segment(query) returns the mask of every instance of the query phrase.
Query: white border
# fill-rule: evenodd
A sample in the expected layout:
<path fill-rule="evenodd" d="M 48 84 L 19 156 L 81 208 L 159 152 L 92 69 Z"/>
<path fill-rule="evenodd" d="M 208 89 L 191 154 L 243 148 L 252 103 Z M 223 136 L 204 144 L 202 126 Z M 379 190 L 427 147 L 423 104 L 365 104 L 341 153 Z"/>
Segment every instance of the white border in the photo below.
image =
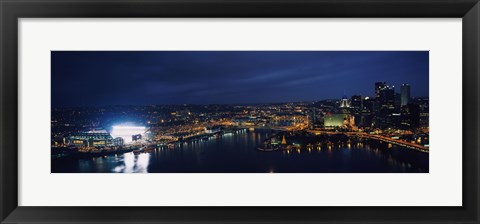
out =
<path fill-rule="evenodd" d="M 462 54 L 461 19 L 62 19 L 26 19 L 19 20 L 19 206 L 153 206 L 210 205 L 317 206 L 460 206 L 462 202 L 461 168 L 462 114 L 461 76 Z M 430 50 L 430 174 L 147 174 L 50 174 L 50 50 Z"/>

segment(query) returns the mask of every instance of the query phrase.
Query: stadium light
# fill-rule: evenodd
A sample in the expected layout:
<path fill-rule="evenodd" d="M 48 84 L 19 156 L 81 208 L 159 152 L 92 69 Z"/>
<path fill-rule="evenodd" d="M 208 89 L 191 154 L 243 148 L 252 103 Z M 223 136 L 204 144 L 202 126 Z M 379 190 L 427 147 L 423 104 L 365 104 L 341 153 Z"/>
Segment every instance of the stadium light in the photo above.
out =
<path fill-rule="evenodd" d="M 142 126 L 129 126 L 115 125 L 117 126 L 112 126 L 111 136 L 114 138 L 121 137 L 124 141 L 124 143 L 128 143 L 132 142 L 132 136 L 135 135 L 141 134 L 142 136 L 146 131 L 146 127 Z"/>

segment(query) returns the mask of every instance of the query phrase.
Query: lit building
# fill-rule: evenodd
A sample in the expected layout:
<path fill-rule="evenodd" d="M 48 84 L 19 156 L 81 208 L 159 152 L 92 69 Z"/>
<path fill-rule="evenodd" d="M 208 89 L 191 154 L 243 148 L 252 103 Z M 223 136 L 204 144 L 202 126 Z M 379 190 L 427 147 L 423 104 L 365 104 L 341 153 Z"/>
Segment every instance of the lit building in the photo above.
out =
<path fill-rule="evenodd" d="M 420 121 L 420 106 L 416 104 L 408 104 L 406 105 L 401 108 L 401 126 L 407 129 L 414 129 L 419 127 Z"/>
<path fill-rule="evenodd" d="M 375 93 L 376 97 L 375 99 L 374 116 L 372 120 L 372 126 L 384 129 L 384 128 L 393 127 L 396 125 L 393 115 L 395 112 L 395 91 L 394 86 L 389 86 L 384 82 L 375 82 Z"/>
<path fill-rule="evenodd" d="M 281 127 L 290 127 L 298 125 L 307 125 L 308 123 L 308 115 L 277 115 L 270 121 L 271 123 L 271 125 Z"/>
<path fill-rule="evenodd" d="M 405 105 L 409 104 L 410 98 L 410 85 L 408 84 L 402 84 L 401 87 L 401 106 L 405 106 Z"/>
<path fill-rule="evenodd" d="M 350 103 L 347 97 L 344 95 L 340 103 L 340 108 L 350 108 Z"/>
<path fill-rule="evenodd" d="M 233 118 L 232 121 L 235 125 L 242 126 L 251 126 L 255 125 L 256 121 L 256 118 L 246 117 L 235 117 L 237 118 Z"/>
<path fill-rule="evenodd" d="M 381 89 L 385 88 L 386 86 L 386 82 L 376 82 L 375 85 L 375 97 L 376 99 L 380 98 L 380 93 Z"/>
<path fill-rule="evenodd" d="M 351 115 L 350 115 L 348 119 L 347 127 L 352 128 L 356 127 L 355 126 L 355 117 Z"/>
<path fill-rule="evenodd" d="M 394 86 L 385 86 L 379 89 L 379 97 L 377 100 L 377 101 L 379 104 L 379 109 L 384 113 L 392 113 L 395 108 L 395 95 Z"/>
<path fill-rule="evenodd" d="M 360 111 L 361 116 L 360 117 L 358 126 L 363 127 L 371 127 L 373 115 L 374 102 L 373 101 L 370 97 L 365 97 L 362 102 L 362 107 Z"/>
<path fill-rule="evenodd" d="M 110 134 L 105 130 L 101 129 L 95 129 L 97 130 L 93 130 L 86 132 L 82 132 L 69 136 L 67 141 L 69 146 L 79 146 L 98 147 L 111 146 L 114 144 L 114 140 Z"/>
<path fill-rule="evenodd" d="M 416 104 L 418 104 L 420 108 L 420 126 L 425 127 L 429 127 L 429 99 L 427 98 L 418 98 L 417 97 Z"/>
<path fill-rule="evenodd" d="M 115 146 L 123 146 L 124 142 L 123 138 L 117 137 L 118 138 L 114 138 L 112 141 L 112 145 Z"/>

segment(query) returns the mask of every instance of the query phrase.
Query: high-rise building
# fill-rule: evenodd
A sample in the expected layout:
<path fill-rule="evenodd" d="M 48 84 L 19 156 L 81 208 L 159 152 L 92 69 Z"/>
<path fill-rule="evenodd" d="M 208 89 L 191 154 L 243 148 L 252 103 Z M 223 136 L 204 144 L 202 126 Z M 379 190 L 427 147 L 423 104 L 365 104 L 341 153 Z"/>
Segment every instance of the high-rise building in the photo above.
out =
<path fill-rule="evenodd" d="M 416 104 L 410 104 L 412 103 L 402 106 L 401 111 L 401 115 L 402 119 L 401 124 L 404 128 L 409 129 L 414 129 L 419 127 L 420 119 L 420 106 Z"/>
<path fill-rule="evenodd" d="M 379 110 L 385 112 L 390 113 L 394 110 L 395 102 L 395 95 L 394 86 L 383 86 L 385 87 L 379 89 L 379 98 L 377 99 L 377 103 L 378 101 L 380 107 Z"/>
<path fill-rule="evenodd" d="M 384 82 L 376 82 L 375 85 L 375 91 L 376 97 L 375 101 L 374 116 L 372 123 L 374 127 L 382 128 L 393 127 L 394 125 L 394 119 L 392 119 L 392 116 L 395 111 L 395 91 L 394 86 L 389 86 Z"/>
<path fill-rule="evenodd" d="M 402 84 L 401 87 L 401 106 L 405 106 L 405 105 L 409 104 L 410 100 L 410 85 L 408 84 Z"/>
<path fill-rule="evenodd" d="M 373 110 L 373 104 L 374 104 L 373 100 L 369 97 L 365 97 L 363 100 L 362 112 L 364 112 L 371 113 Z"/>
<path fill-rule="evenodd" d="M 386 88 L 386 82 L 376 82 L 375 85 L 375 97 L 378 98 L 380 97 L 380 90 L 384 88 L 385 86 Z"/>
<path fill-rule="evenodd" d="M 359 126 L 364 127 L 370 127 L 372 123 L 373 111 L 373 106 L 374 104 L 373 99 L 372 99 L 369 97 L 365 97 L 363 100 L 361 111 L 361 116 L 359 122 Z"/>
<path fill-rule="evenodd" d="M 375 98 L 374 110 L 377 111 L 380 107 L 380 101 L 379 103 L 380 97 L 380 93 L 382 89 L 386 87 L 386 82 L 375 82 Z"/>
<path fill-rule="evenodd" d="M 362 108 L 362 104 L 363 100 L 362 101 L 362 96 L 358 95 L 354 95 L 351 97 L 351 101 L 350 106 L 354 108 L 358 108 L 360 109 Z"/>

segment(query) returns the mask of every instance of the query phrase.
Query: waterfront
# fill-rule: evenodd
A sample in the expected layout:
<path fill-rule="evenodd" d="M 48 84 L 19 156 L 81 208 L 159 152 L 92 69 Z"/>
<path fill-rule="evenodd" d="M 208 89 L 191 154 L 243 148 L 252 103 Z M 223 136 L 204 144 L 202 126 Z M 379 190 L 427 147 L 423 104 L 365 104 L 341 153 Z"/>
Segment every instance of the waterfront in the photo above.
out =
<path fill-rule="evenodd" d="M 263 152 L 256 150 L 265 140 L 275 134 L 271 131 L 243 131 L 237 133 L 225 135 L 220 138 L 214 138 L 183 143 L 178 145 L 173 150 L 166 147 L 158 147 L 153 152 L 145 153 L 126 153 L 88 158 L 64 157 L 52 158 L 52 173 L 267 173 L 271 172 L 278 173 L 401 173 L 428 172 L 428 153 L 424 153 L 394 145 L 389 147 L 384 143 L 371 141 L 361 142 L 356 141 L 336 143 L 330 147 L 322 146 L 303 147 L 299 149 L 285 150 L 273 152 Z"/>

